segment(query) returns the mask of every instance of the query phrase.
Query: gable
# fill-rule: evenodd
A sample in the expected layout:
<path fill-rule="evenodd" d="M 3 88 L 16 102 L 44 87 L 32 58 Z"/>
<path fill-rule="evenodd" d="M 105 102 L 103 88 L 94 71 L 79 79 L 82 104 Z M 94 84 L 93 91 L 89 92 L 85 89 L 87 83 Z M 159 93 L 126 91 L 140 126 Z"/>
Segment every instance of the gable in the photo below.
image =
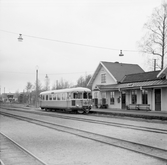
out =
<path fill-rule="evenodd" d="M 112 84 L 116 84 L 117 82 L 114 78 L 114 77 L 109 74 L 111 73 L 107 73 L 109 72 L 102 66 L 97 75 L 92 84 L 92 86 L 93 90 L 96 86 L 97 85 L 103 85 Z M 105 80 L 107 81 L 103 82 L 102 79 L 102 75 L 105 75 Z"/>
<path fill-rule="evenodd" d="M 88 86 L 95 86 L 96 84 L 100 85 L 101 83 L 101 74 L 105 74 L 106 76 L 106 78 L 107 82 L 105 84 L 111 83 L 115 83 L 113 84 L 117 83 L 117 81 L 109 71 L 108 73 L 108 70 L 104 67 L 106 66 L 103 66 L 100 62 L 97 68 L 89 81 L 87 85 Z M 104 86 L 104 83 L 102 83 L 103 84 Z"/>
<path fill-rule="evenodd" d="M 110 62 L 100 62 L 98 66 L 93 75 L 88 83 L 88 86 L 92 86 L 94 82 L 95 81 L 97 76 L 101 70 L 101 68 L 104 68 L 108 76 L 111 80 L 111 82 L 107 82 L 111 84 L 112 83 L 117 83 L 121 81 L 125 75 L 135 73 L 140 73 L 144 72 L 143 69 L 136 64 L 126 64 L 115 62 L 116 63 Z M 96 81 L 95 83 L 97 83 Z"/>

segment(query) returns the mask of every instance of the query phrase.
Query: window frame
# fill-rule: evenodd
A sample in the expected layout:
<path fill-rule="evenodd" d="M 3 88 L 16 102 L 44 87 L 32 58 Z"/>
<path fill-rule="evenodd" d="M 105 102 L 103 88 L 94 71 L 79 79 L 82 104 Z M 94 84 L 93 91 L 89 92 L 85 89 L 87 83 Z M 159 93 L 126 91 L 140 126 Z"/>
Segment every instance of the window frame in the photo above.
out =
<path fill-rule="evenodd" d="M 144 89 L 142 91 L 142 104 L 148 104 L 148 90 Z"/>
<path fill-rule="evenodd" d="M 115 93 L 116 92 L 112 91 L 110 93 L 110 105 L 114 105 L 115 103 Z"/>
<path fill-rule="evenodd" d="M 132 90 L 131 93 L 131 103 L 133 104 L 137 104 L 137 90 Z"/>
<path fill-rule="evenodd" d="M 106 83 L 106 73 L 101 73 L 101 83 Z"/>

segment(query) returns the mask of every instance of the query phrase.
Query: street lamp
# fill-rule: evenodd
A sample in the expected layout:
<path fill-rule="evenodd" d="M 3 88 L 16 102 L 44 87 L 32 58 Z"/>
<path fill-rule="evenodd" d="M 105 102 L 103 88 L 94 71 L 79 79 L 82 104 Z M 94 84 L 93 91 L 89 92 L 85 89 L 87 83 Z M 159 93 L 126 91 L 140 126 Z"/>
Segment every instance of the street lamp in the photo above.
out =
<path fill-rule="evenodd" d="M 19 34 L 18 41 L 21 42 L 23 41 L 22 34 Z"/>
<path fill-rule="evenodd" d="M 119 56 L 124 56 L 124 53 L 123 55 L 122 50 L 120 50 L 120 52 Z"/>

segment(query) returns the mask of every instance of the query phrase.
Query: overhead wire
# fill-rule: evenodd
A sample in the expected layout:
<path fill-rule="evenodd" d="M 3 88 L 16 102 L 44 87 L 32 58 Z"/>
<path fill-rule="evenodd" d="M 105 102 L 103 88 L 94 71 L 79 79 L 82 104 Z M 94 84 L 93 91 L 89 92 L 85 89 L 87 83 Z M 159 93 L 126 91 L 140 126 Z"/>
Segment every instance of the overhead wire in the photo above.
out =
<path fill-rule="evenodd" d="M 37 39 L 45 40 L 50 41 L 57 42 L 65 44 L 69 44 L 74 45 L 88 47 L 100 49 L 103 49 L 115 51 L 120 51 L 120 49 L 105 47 L 100 46 L 92 45 L 85 44 L 72 42 L 68 41 L 59 40 L 57 39 L 53 39 L 41 37 L 30 35 L 20 33 L 22 36 L 24 36 Z M 141 52 L 136 50 L 121 49 L 121 50 L 129 52 Z M 7 32 L 5 33 L 19 34 L 19 33 L 13 32 L 0 29 L 0 31 Z"/>
<path fill-rule="evenodd" d="M 65 72 L 61 73 L 47 73 L 47 75 L 59 75 L 70 74 L 74 74 L 87 73 L 93 73 L 93 71 L 84 71 L 82 72 L 75 72 L 63 73 Z M 1 72 L 9 73 L 10 75 L 10 73 L 13 74 L 29 74 L 34 75 L 34 73 L 23 72 L 19 72 L 5 71 L 0 71 Z M 42 75 L 46 75 L 46 73 L 41 73 L 41 72 L 38 74 Z"/>

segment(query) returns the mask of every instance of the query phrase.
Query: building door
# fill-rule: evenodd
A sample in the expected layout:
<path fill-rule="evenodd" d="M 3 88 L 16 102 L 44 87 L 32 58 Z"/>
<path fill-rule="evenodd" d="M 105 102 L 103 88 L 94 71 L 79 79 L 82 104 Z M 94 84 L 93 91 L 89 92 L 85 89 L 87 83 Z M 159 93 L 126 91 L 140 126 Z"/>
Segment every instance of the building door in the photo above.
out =
<path fill-rule="evenodd" d="M 121 101 L 122 105 L 122 109 L 126 109 L 126 93 L 124 92 L 122 92 L 121 99 L 122 97 Z"/>
<path fill-rule="evenodd" d="M 155 89 L 155 111 L 161 111 L 161 89 Z"/>
<path fill-rule="evenodd" d="M 96 98 L 95 97 L 94 102 L 95 108 L 98 108 L 98 99 Z"/>

